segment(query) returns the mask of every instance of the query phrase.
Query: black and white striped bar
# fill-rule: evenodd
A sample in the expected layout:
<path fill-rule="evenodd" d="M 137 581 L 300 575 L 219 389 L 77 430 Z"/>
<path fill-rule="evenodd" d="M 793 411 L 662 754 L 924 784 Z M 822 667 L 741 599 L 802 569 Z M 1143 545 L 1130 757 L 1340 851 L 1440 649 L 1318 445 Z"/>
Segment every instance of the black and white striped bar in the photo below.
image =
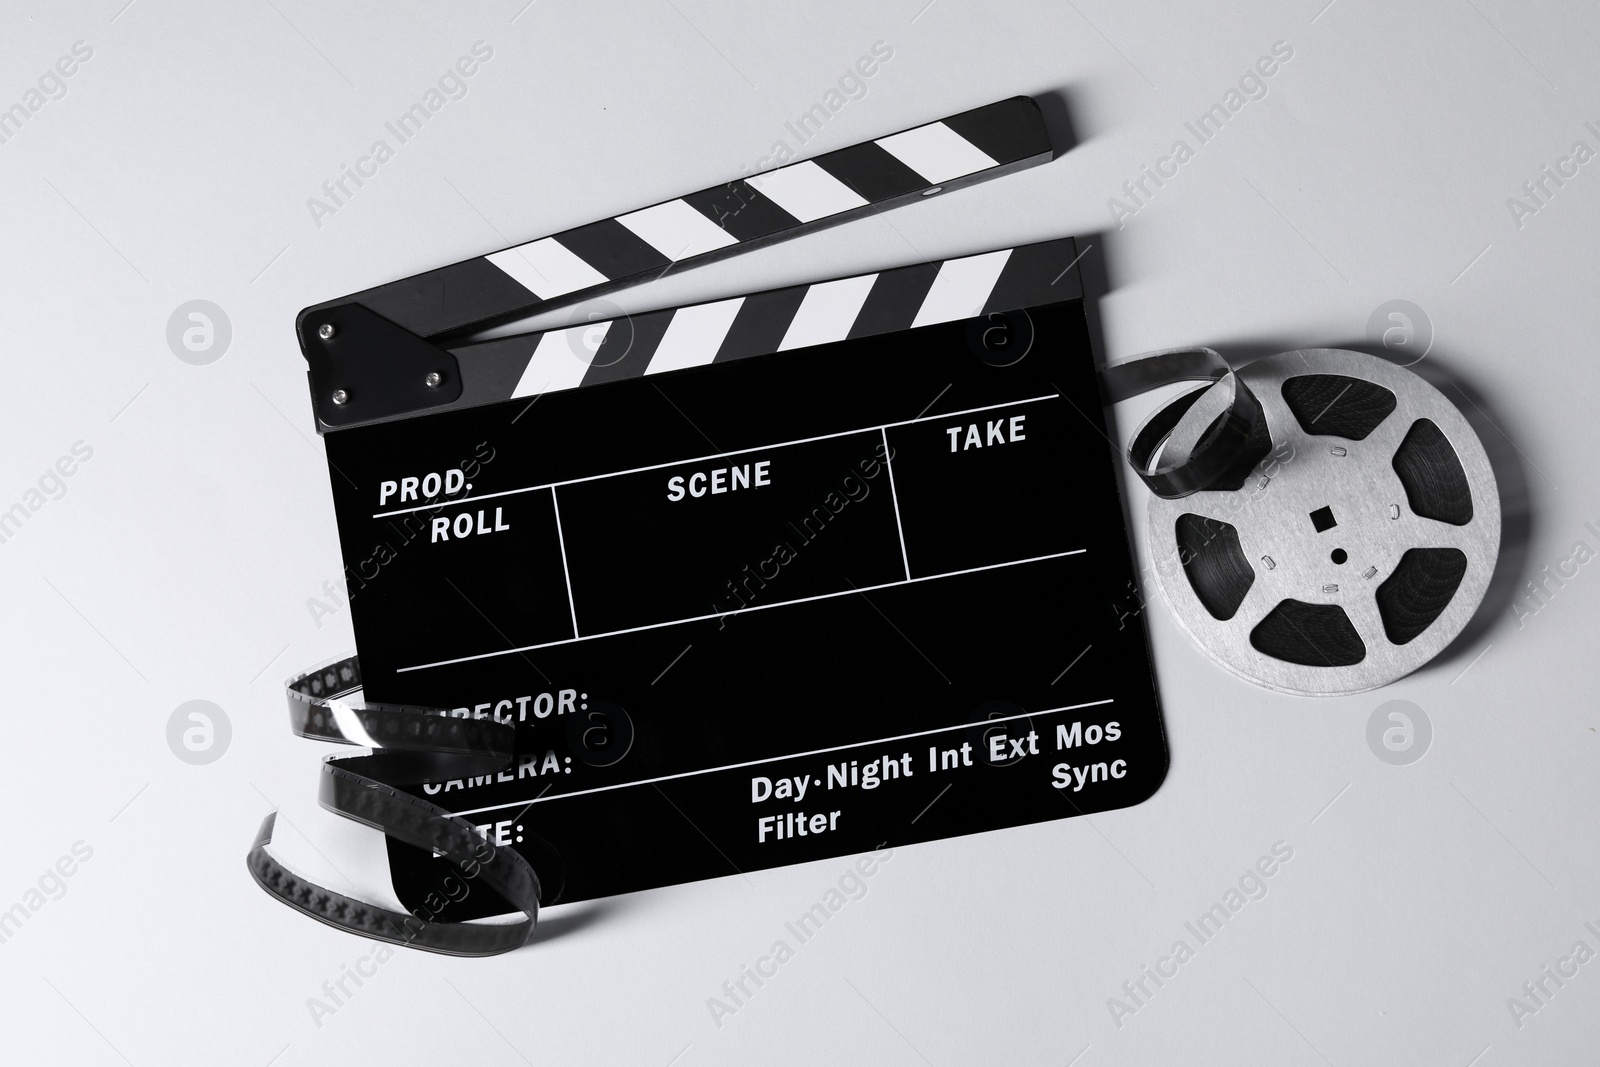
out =
<path fill-rule="evenodd" d="M 462 397 L 443 411 L 663 372 L 1080 298 L 1082 294 L 1077 241 L 1064 239 L 676 308 L 647 312 L 619 320 L 586 322 L 566 328 L 488 341 L 452 349 L 459 362 L 464 385 Z"/>
<path fill-rule="evenodd" d="M 531 314 L 575 294 L 595 295 L 665 271 L 670 265 L 734 254 L 746 249 L 1048 161 L 1054 152 L 1035 100 L 1016 97 L 887 136 L 432 271 L 309 308 L 301 314 L 303 346 L 312 340 L 305 332 L 316 311 L 344 303 L 357 302 L 420 337 L 431 338 Z"/>

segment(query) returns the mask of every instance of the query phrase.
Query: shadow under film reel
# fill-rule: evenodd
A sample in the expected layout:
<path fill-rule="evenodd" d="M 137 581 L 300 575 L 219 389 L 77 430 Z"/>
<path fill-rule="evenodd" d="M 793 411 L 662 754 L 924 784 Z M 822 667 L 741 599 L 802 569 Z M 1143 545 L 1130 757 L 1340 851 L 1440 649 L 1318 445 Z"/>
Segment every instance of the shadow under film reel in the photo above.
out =
<path fill-rule="evenodd" d="M 1278 691 L 1308 695 L 1350 694 L 1382 686 L 1417 669 L 1443 650 L 1465 628 L 1490 583 L 1500 544 L 1500 500 L 1487 454 L 1464 417 L 1443 394 L 1414 373 L 1363 353 L 1331 349 L 1286 352 L 1250 364 L 1237 373 L 1260 402 L 1264 419 L 1234 477 L 1179 499 L 1151 498 L 1149 535 L 1159 586 L 1181 624 L 1216 661 L 1240 676 Z"/>

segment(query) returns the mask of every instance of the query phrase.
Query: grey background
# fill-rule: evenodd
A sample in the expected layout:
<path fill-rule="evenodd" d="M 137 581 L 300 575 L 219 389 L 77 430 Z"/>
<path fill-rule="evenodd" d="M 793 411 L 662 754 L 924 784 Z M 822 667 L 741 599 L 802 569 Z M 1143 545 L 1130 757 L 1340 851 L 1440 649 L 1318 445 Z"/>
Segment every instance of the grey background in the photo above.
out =
<path fill-rule="evenodd" d="M 306 1002 L 372 949 L 275 905 L 247 878 L 242 857 L 264 812 L 279 807 L 279 853 L 335 887 L 384 891 L 379 838 L 314 807 L 319 747 L 288 736 L 278 685 L 287 674 L 351 647 L 332 511 L 290 323 L 300 306 L 712 184 L 753 167 L 780 138 L 807 156 L 1016 93 L 1065 92 L 1081 144 L 1050 166 L 616 298 L 637 309 L 1071 234 L 1100 234 L 1111 288 L 1100 309 L 1109 356 L 1200 342 L 1238 358 L 1290 347 L 1362 342 L 1376 308 L 1408 299 L 1429 317 L 1432 364 L 1468 381 L 1495 422 L 1484 443 L 1519 470 L 1533 508 L 1519 581 L 1600 543 L 1593 398 L 1600 162 L 1590 163 L 1519 227 L 1506 201 L 1600 122 L 1593 9 L 1554 2 L 1024 3 L 906 0 L 772 5 L 695 0 L 315 4 L 112 1 L 0 8 L 0 107 L 16 102 L 79 39 L 94 55 L 0 150 L 5 401 L 0 427 L 0 509 L 18 502 L 77 440 L 94 452 L 0 549 L 0 640 L 10 697 L 0 764 L 11 814 L 0 859 L 0 909 L 11 906 L 79 839 L 94 853 L 0 950 L 7 1053 L 20 1061 L 85 1063 L 576 1062 L 649 1065 L 735 1063 L 1575 1063 L 1600 1038 L 1600 962 L 1590 962 L 1520 1027 L 1506 1002 L 1600 923 L 1593 646 L 1600 571 L 1583 565 L 1542 603 L 1500 599 L 1473 640 L 1381 693 L 1311 701 L 1256 689 L 1213 665 L 1154 603 L 1148 617 L 1172 749 L 1171 776 L 1152 801 L 1130 810 L 897 851 L 847 907 L 719 1028 L 706 1007 L 846 870 L 842 859 L 550 911 L 538 946 L 489 961 L 397 953 L 318 1026 Z M 1242 113 L 1118 230 L 1107 204 L 1278 40 L 1295 54 Z M 306 204 L 479 39 L 494 59 L 335 214 L 315 225 Z M 214 701 L 232 721 L 231 747 L 211 765 L 187 765 L 167 747 L 167 719 L 188 700 Z M 207 366 L 179 360 L 167 346 L 168 317 L 190 300 L 214 301 L 231 320 L 231 346 Z M 1366 740 L 1374 709 L 1401 698 L 1426 711 L 1432 748 L 1409 766 L 1380 761 Z M 880 39 L 895 55 L 805 147 L 785 128 Z M 1294 854 L 1207 945 L 1185 930 L 1279 840 Z M 1119 1027 L 1106 1002 L 1183 938 L 1196 955 Z M 1144 491 L 1130 488 L 1141 553 Z"/>

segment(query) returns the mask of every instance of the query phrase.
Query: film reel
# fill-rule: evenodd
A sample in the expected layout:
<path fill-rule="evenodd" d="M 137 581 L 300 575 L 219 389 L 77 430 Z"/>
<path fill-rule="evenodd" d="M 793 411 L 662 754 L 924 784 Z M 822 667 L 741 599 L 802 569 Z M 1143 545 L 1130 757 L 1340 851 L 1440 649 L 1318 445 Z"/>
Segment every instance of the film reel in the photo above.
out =
<path fill-rule="evenodd" d="M 1329 348 L 1280 353 L 1239 370 L 1235 389 L 1254 396 L 1261 415 L 1233 452 L 1229 468 L 1204 488 L 1181 496 L 1153 495 L 1149 509 L 1149 543 L 1162 593 L 1182 626 L 1218 663 L 1246 679 L 1279 691 L 1305 695 L 1334 695 L 1370 690 L 1404 676 L 1432 659 L 1463 630 L 1487 590 L 1500 547 L 1500 508 L 1495 478 L 1483 447 L 1467 421 L 1445 396 L 1414 373 L 1362 353 Z M 1171 405 L 1204 413 L 1206 388 Z"/>

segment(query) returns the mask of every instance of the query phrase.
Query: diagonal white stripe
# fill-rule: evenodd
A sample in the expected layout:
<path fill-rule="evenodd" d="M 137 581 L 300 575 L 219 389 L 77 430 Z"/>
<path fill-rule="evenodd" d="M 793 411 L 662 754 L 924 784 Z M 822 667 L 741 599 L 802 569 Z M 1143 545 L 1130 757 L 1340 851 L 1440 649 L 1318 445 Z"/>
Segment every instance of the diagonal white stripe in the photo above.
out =
<path fill-rule="evenodd" d="M 836 341 L 846 337 L 871 289 L 877 273 L 811 285 L 778 347 L 779 351 Z"/>
<path fill-rule="evenodd" d="M 671 260 L 679 260 L 738 243 L 735 238 L 683 200 L 677 199 L 617 217 L 617 221 Z"/>
<path fill-rule="evenodd" d="M 996 166 L 996 161 L 942 122 L 937 122 L 880 139 L 876 143 L 932 183 L 939 183 Z"/>
<path fill-rule="evenodd" d="M 1011 248 L 993 252 L 945 261 L 912 323 L 913 327 L 973 317 L 980 313 L 1011 254 Z"/>
<path fill-rule="evenodd" d="M 547 299 L 608 281 L 606 277 L 551 236 L 530 243 L 491 254 L 485 258 L 541 299 Z"/>
<path fill-rule="evenodd" d="M 513 398 L 578 387 L 612 323 L 607 320 L 546 332 L 541 338 L 513 393 Z"/>
<path fill-rule="evenodd" d="M 865 205 L 866 201 L 838 180 L 811 161 L 805 161 L 745 179 L 747 183 L 801 222 L 809 222 Z"/>
<path fill-rule="evenodd" d="M 745 298 L 740 297 L 727 300 L 682 308 L 675 313 L 644 373 L 652 374 L 711 363 L 728 332 Z"/>

